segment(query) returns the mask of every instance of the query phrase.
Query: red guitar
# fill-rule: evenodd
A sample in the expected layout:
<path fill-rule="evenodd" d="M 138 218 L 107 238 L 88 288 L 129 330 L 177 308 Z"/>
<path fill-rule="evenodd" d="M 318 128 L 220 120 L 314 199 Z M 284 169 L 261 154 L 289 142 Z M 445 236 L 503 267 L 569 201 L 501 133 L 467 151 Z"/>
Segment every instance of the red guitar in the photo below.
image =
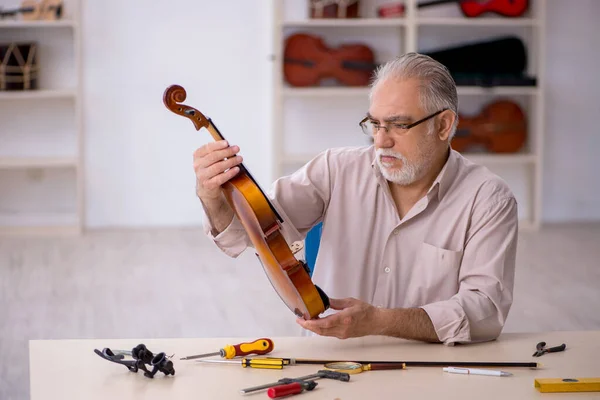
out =
<path fill-rule="evenodd" d="M 495 13 L 507 17 L 518 17 L 524 14 L 528 7 L 528 0 L 433 0 L 418 4 L 418 8 L 420 8 L 453 2 L 459 2 L 462 13 L 467 17 L 477 17 L 482 14 L 489 12 Z"/>

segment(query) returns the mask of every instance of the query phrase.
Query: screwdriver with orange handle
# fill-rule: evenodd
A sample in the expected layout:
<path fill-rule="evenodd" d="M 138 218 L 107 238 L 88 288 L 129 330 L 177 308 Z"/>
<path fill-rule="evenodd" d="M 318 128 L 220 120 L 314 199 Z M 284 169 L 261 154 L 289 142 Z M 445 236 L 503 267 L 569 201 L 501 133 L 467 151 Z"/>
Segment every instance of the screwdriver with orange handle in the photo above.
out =
<path fill-rule="evenodd" d="M 233 345 L 226 345 L 217 352 L 188 356 L 179 359 L 182 360 L 189 360 L 213 356 L 219 355 L 224 358 L 229 359 L 239 356 L 244 356 L 252 354 L 263 355 L 272 351 L 274 347 L 274 344 L 272 340 L 267 338 L 261 338 L 251 342 L 246 342 Z"/>

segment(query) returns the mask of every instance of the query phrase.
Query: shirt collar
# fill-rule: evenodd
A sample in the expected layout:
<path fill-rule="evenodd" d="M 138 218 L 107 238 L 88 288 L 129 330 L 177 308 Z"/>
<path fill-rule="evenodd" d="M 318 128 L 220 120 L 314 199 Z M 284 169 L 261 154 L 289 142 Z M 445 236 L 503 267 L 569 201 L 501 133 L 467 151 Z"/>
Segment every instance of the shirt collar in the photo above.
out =
<path fill-rule="evenodd" d="M 450 148 L 448 157 L 443 167 L 430 187 L 427 193 L 428 199 L 437 192 L 437 197 L 439 201 L 441 199 L 451 185 L 456 175 L 458 154 L 454 149 Z M 371 166 L 376 177 L 381 180 L 386 181 L 381 172 L 376 160 L 376 152 L 373 145 L 373 156 Z"/>

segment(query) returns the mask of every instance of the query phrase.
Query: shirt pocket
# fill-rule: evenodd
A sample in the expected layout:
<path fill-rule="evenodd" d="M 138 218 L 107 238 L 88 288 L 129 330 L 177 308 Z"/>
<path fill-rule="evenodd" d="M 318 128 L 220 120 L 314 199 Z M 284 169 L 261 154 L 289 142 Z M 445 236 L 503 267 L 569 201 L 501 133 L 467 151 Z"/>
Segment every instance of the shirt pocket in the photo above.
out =
<path fill-rule="evenodd" d="M 450 250 L 439 247 L 423 242 L 418 252 L 413 275 L 414 281 L 419 289 L 417 296 L 423 304 L 429 303 L 435 301 L 447 300 L 458 292 L 458 278 L 463 252 Z"/>

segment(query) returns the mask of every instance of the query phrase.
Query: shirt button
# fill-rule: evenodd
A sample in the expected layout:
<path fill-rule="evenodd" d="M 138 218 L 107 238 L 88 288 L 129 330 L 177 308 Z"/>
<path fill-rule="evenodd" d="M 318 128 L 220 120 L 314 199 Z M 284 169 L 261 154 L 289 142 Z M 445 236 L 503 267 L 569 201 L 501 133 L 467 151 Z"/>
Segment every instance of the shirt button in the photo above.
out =
<path fill-rule="evenodd" d="M 393 232 L 394 235 L 398 235 L 399 234 L 399 230 L 397 227 Z"/>
<path fill-rule="evenodd" d="M 387 274 L 388 273 L 390 272 L 390 268 L 389 267 L 385 267 L 384 270 Z"/>

